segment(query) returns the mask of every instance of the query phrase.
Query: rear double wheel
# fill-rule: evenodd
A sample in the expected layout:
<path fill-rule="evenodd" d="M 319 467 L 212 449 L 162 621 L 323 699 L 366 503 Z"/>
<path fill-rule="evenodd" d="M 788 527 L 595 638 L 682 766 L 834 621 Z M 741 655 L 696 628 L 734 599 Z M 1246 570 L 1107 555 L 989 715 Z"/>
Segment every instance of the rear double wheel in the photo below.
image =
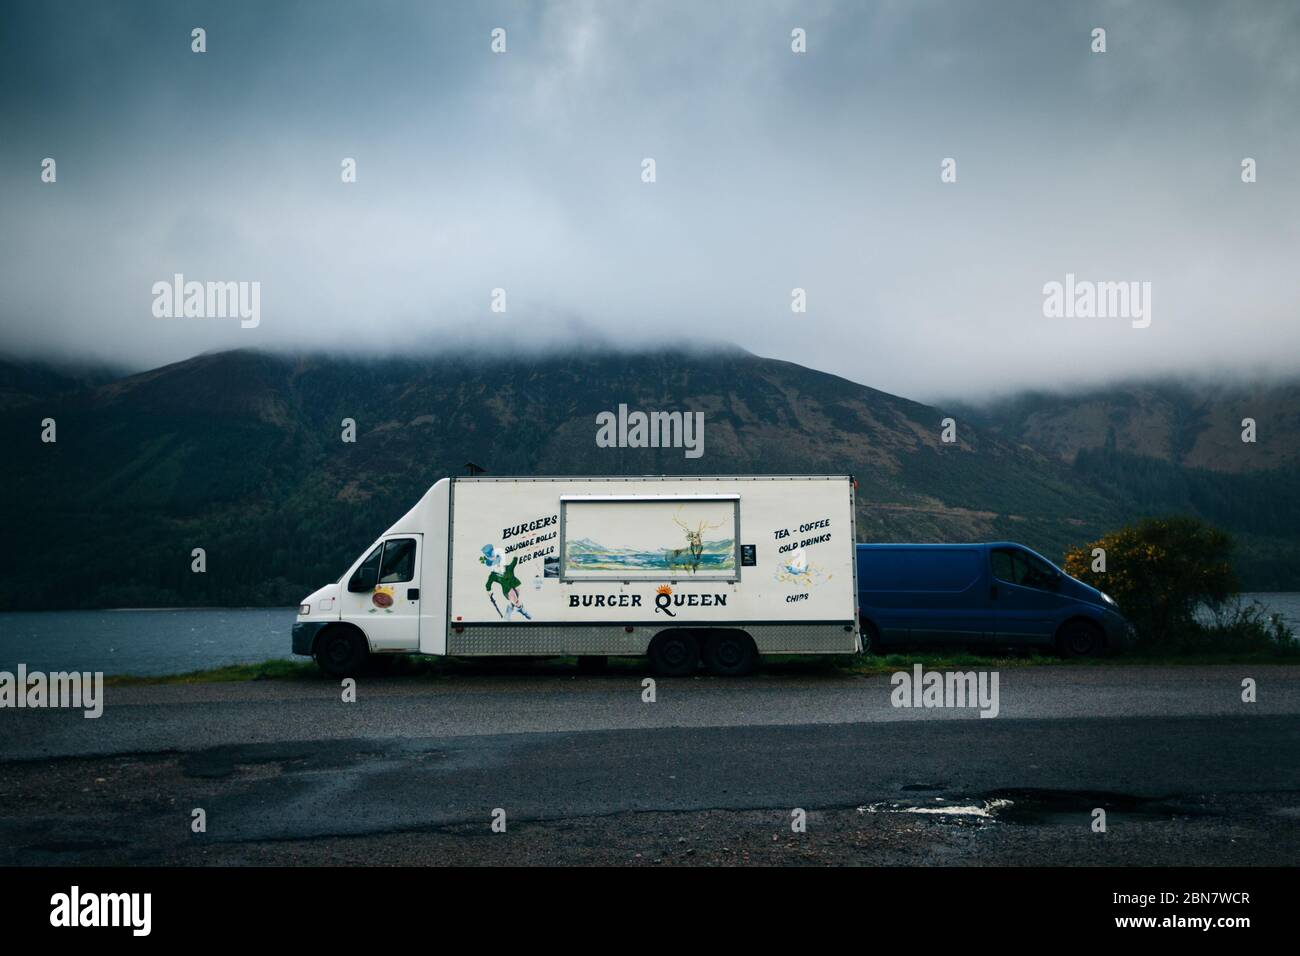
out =
<path fill-rule="evenodd" d="M 749 673 L 755 668 L 758 658 L 756 646 L 749 634 L 738 630 L 701 630 L 682 629 L 662 632 L 652 641 L 648 653 L 654 671 L 661 676 L 680 677 L 694 675 L 702 661 L 711 673 L 720 676 L 739 676 Z"/>
<path fill-rule="evenodd" d="M 660 633 L 653 639 L 647 652 L 652 668 L 658 676 L 673 677 L 691 676 L 698 669 L 700 657 L 700 644 L 694 632 L 687 630 L 671 630 Z"/>
<path fill-rule="evenodd" d="M 758 656 L 755 644 L 748 634 L 741 631 L 722 630 L 709 633 L 704 642 L 704 661 L 710 672 L 719 676 L 740 676 L 750 673 L 756 665 Z"/>

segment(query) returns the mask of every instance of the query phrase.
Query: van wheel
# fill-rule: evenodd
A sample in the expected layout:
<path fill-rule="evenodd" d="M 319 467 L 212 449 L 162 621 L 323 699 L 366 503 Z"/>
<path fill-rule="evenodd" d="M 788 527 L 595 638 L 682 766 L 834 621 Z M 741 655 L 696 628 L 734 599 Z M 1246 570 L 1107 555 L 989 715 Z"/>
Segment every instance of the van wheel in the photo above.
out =
<path fill-rule="evenodd" d="M 719 676 L 739 676 L 750 673 L 754 669 L 758 655 L 753 641 L 745 632 L 735 631 L 722 631 L 710 635 L 705 642 L 704 651 L 704 660 L 710 672 Z"/>
<path fill-rule="evenodd" d="M 340 678 L 358 675 L 366 661 L 369 653 L 366 643 L 360 634 L 350 629 L 341 627 L 331 629 L 322 634 L 315 650 L 315 658 L 320 668 L 331 677 Z"/>
<path fill-rule="evenodd" d="M 662 633 L 654 638 L 648 650 L 648 654 L 653 670 L 661 676 L 673 677 L 690 676 L 698 669 L 699 659 L 699 644 L 694 634 L 684 630 L 673 630 Z"/>
<path fill-rule="evenodd" d="M 1096 625 L 1083 621 L 1071 621 L 1064 625 L 1057 636 L 1057 651 L 1063 657 L 1083 657 L 1100 655 L 1104 649 L 1104 637 L 1101 631 Z"/>
<path fill-rule="evenodd" d="M 863 618 L 861 622 L 860 633 L 863 646 L 861 651 L 865 655 L 880 655 L 884 652 L 880 644 L 879 631 L 872 622 Z"/>

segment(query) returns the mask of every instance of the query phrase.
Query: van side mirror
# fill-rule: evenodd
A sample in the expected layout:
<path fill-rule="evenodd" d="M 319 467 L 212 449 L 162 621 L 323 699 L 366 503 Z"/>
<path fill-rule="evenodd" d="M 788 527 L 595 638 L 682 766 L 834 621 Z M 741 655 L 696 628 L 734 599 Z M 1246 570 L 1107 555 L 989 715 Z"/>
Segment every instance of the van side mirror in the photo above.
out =
<path fill-rule="evenodd" d="M 349 592 L 358 593 L 364 593 L 374 590 L 378 582 L 378 566 L 367 567 L 363 565 L 356 570 L 349 580 L 347 588 Z"/>

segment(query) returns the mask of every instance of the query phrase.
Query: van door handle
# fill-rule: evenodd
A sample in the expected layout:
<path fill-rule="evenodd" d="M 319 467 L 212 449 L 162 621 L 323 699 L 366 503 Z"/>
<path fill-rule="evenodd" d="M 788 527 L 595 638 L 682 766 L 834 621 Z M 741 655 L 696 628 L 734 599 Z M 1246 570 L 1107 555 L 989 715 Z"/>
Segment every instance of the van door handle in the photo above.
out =
<path fill-rule="evenodd" d="M 998 596 L 998 591 L 996 585 L 991 585 L 989 595 L 991 600 L 996 600 Z"/>
<path fill-rule="evenodd" d="M 407 593 L 407 600 L 418 600 L 420 595 L 419 588 L 408 588 Z"/>

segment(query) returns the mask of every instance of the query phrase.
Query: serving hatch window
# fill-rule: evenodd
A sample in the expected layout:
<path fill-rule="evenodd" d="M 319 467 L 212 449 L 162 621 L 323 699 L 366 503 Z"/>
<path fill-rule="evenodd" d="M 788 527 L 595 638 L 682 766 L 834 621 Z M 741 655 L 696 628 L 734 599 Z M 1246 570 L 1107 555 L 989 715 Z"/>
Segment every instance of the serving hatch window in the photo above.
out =
<path fill-rule="evenodd" d="M 678 495 L 561 496 L 560 531 L 560 578 L 571 580 L 737 580 L 739 576 L 739 495 L 700 496 Z"/>

